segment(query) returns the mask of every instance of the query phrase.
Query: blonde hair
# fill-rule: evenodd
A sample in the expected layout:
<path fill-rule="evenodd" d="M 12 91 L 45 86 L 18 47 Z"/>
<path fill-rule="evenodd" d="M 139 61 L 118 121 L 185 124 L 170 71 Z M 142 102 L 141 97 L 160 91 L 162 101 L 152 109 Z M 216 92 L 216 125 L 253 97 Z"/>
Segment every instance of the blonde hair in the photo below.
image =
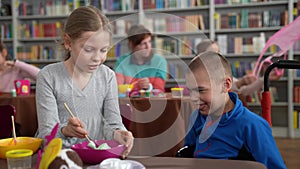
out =
<path fill-rule="evenodd" d="M 83 33 L 89 31 L 97 31 L 101 29 L 110 33 L 111 35 L 111 26 L 107 17 L 97 8 L 93 6 L 83 6 L 76 9 L 71 13 L 66 21 L 63 29 L 61 35 L 62 42 L 60 43 L 64 49 L 64 36 L 66 33 L 70 38 L 71 40 L 75 40 L 79 38 L 82 34 Z M 71 52 L 66 49 L 63 50 L 65 50 L 66 56 L 65 60 L 66 60 L 70 57 L 70 53 Z"/>

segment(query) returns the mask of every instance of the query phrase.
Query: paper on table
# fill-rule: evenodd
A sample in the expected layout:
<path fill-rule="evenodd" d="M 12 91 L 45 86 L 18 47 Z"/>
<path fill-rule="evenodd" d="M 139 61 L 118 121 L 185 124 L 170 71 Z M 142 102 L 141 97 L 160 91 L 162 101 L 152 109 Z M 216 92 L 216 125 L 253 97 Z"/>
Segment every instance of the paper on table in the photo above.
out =
<path fill-rule="evenodd" d="M 146 167 L 144 165 L 137 161 L 131 160 L 121 160 L 117 158 L 110 158 L 101 162 L 100 164 L 92 166 L 87 167 L 87 169 L 146 169 Z"/>

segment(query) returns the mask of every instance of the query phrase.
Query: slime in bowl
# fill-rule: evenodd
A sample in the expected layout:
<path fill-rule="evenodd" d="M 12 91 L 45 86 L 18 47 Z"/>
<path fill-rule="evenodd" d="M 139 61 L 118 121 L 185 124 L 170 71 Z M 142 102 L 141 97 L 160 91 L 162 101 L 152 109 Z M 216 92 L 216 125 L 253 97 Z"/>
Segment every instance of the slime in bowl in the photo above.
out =
<path fill-rule="evenodd" d="M 72 147 L 70 148 L 77 152 L 78 156 L 79 155 L 83 162 L 91 164 L 98 164 L 104 160 L 110 158 L 119 158 L 121 157 L 124 150 L 125 150 L 125 146 L 123 145 L 118 144 L 116 141 L 112 140 L 95 140 L 95 143 L 101 146 L 94 148 L 96 147 L 91 147 L 87 144 L 89 144 L 89 141 L 87 141 L 70 146 Z M 102 149 L 97 149 L 97 148 L 101 148 Z"/>
<path fill-rule="evenodd" d="M 103 150 L 110 149 L 112 148 L 106 143 L 102 143 L 101 145 L 97 146 L 96 147 L 95 143 L 91 142 L 89 142 L 87 146 L 93 149 L 99 150 Z"/>

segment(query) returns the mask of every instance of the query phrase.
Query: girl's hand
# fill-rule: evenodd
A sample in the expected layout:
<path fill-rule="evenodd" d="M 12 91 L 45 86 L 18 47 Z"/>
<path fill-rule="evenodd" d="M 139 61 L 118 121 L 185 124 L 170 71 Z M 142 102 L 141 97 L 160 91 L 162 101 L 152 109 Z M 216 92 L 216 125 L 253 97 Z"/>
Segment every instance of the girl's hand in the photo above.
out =
<path fill-rule="evenodd" d="M 74 117 L 75 118 L 70 117 L 67 126 L 63 127 L 62 130 L 62 134 L 67 137 L 72 137 L 85 138 L 85 134 L 86 136 L 88 133 L 83 127 L 83 125 L 81 121 L 78 118 Z"/>
<path fill-rule="evenodd" d="M 253 83 L 253 82 L 257 80 L 257 79 L 254 75 L 250 74 L 246 74 L 248 75 L 244 75 L 241 79 L 239 79 L 236 83 L 238 89 L 242 87 L 242 86 L 246 86 Z"/>
<path fill-rule="evenodd" d="M 272 70 L 269 75 L 269 80 L 274 81 L 278 80 L 284 75 L 280 74 L 282 75 L 276 75 L 278 74 L 274 71 L 276 70 Z"/>
<path fill-rule="evenodd" d="M 116 130 L 114 132 L 114 140 L 121 144 L 125 145 L 126 148 L 125 149 L 123 153 L 122 158 L 125 159 L 127 157 L 131 150 L 133 146 L 133 141 L 134 139 L 132 133 L 130 131 Z"/>
<path fill-rule="evenodd" d="M 15 61 L 8 60 L 4 62 L 4 67 L 9 68 L 10 68 L 14 67 L 15 63 Z"/>
<path fill-rule="evenodd" d="M 272 69 L 272 70 L 269 75 L 269 80 L 274 81 L 279 80 L 283 75 L 284 74 L 280 74 L 278 75 L 275 70 L 279 68 L 276 68 Z M 265 72 L 270 64 L 271 63 L 264 63 L 263 68 L 263 73 L 265 73 Z"/>

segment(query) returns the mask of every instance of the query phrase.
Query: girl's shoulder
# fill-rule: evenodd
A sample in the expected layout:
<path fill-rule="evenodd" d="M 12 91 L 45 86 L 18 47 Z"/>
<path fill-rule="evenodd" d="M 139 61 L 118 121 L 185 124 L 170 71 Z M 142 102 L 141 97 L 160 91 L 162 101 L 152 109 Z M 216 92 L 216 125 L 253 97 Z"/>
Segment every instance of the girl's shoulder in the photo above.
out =
<path fill-rule="evenodd" d="M 52 75 L 57 73 L 60 74 L 63 72 L 64 66 L 63 62 L 59 62 L 55 63 L 49 64 L 45 66 L 42 68 L 41 69 L 39 72 L 39 74 L 46 74 L 51 73 Z"/>
<path fill-rule="evenodd" d="M 112 70 L 113 69 L 104 64 L 101 64 L 97 70 L 96 73 L 99 74 L 106 75 L 111 76 L 109 75 L 113 75 L 116 73 Z"/>
<path fill-rule="evenodd" d="M 42 70 L 48 70 L 60 68 L 63 68 L 64 64 L 64 62 L 59 62 L 55 63 L 52 63 L 47 65 L 42 68 Z"/>

